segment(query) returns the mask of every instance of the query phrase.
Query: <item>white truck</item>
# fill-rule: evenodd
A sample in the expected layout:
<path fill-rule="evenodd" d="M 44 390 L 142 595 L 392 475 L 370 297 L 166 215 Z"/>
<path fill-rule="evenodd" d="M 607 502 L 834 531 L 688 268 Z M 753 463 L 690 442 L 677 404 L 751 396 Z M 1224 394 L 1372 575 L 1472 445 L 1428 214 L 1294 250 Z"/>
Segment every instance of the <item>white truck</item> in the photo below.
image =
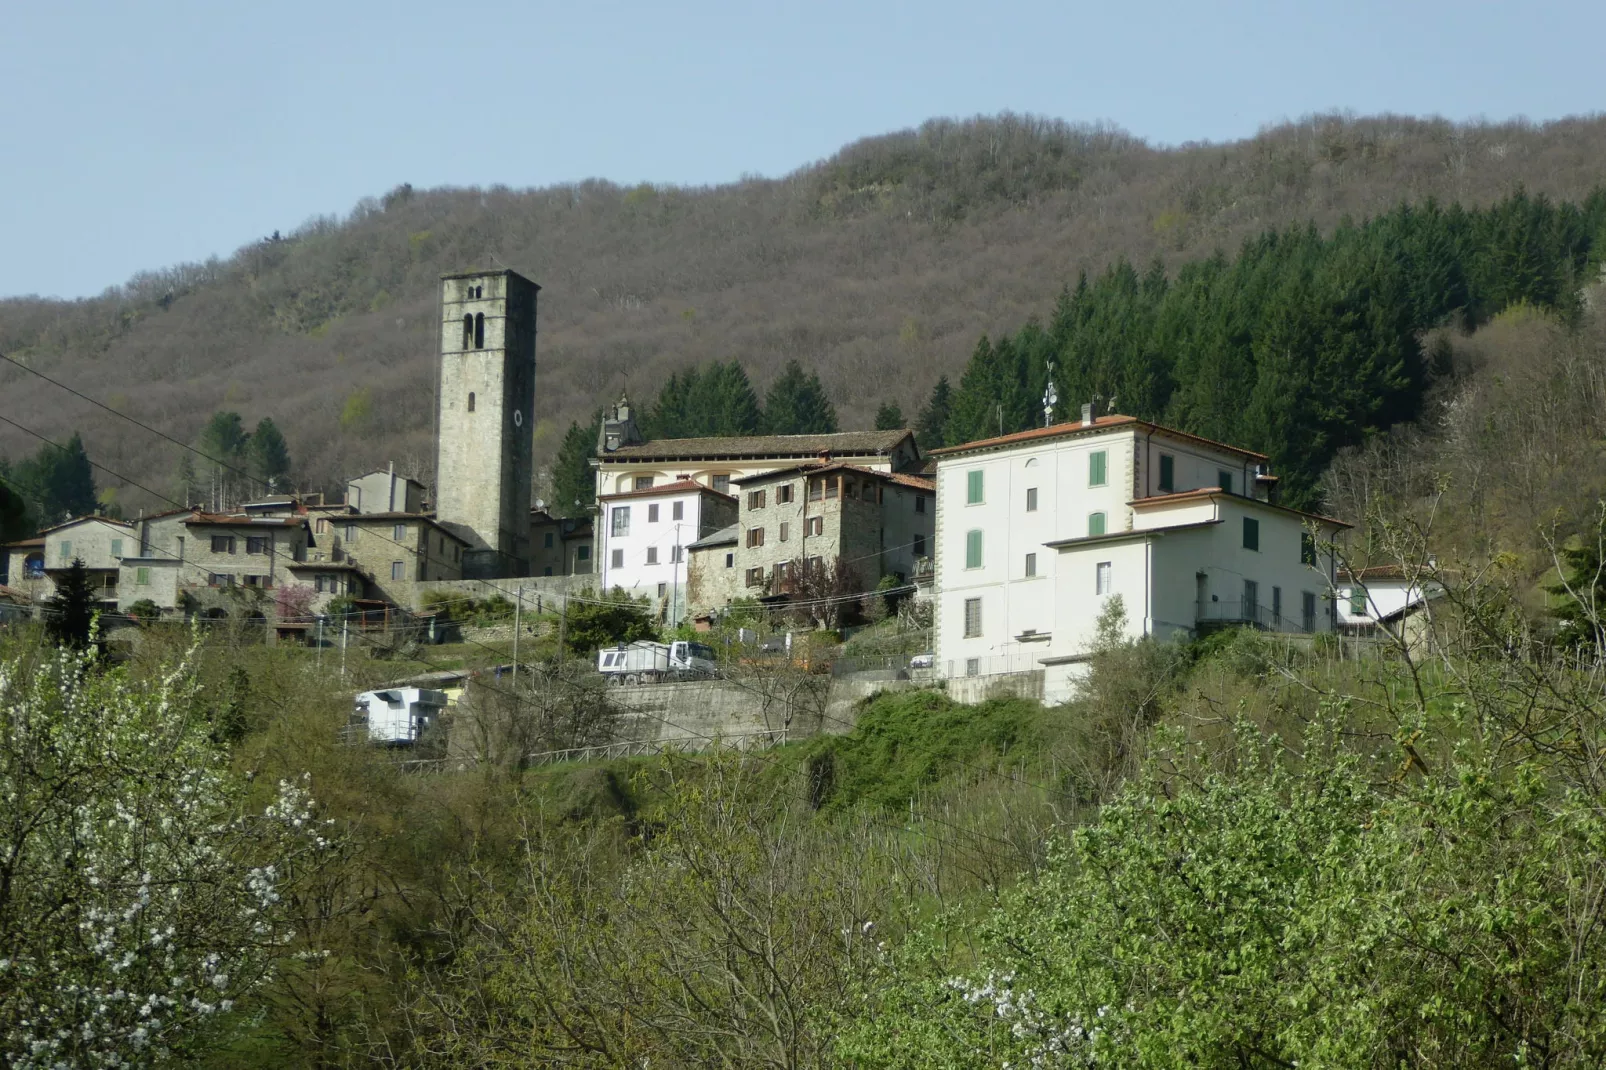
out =
<path fill-rule="evenodd" d="M 667 644 L 649 641 L 641 641 L 599 649 L 598 654 L 598 671 L 604 674 L 612 685 L 629 685 L 711 677 L 718 674 L 714 651 L 704 644 L 681 640 Z"/>
<path fill-rule="evenodd" d="M 371 742 L 392 745 L 408 745 L 416 742 L 447 705 L 447 696 L 442 691 L 411 687 L 398 687 L 360 693 L 355 697 L 356 713 L 367 725 L 368 738 Z"/>

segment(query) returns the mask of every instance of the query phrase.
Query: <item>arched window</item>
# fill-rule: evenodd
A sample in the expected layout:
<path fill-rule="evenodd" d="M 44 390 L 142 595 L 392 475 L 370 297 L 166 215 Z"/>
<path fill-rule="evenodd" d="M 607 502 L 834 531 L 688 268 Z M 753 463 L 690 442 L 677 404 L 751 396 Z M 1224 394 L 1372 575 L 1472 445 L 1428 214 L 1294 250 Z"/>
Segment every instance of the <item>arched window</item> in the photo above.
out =
<path fill-rule="evenodd" d="M 471 412 L 475 411 L 476 403 L 475 392 L 469 392 L 467 402 L 467 411 Z"/>
<path fill-rule="evenodd" d="M 466 350 L 471 347 L 473 339 L 473 318 L 471 314 L 465 313 L 463 320 L 463 339 L 462 348 Z"/>
<path fill-rule="evenodd" d="M 483 348 L 485 335 L 484 326 L 484 313 L 476 313 L 474 319 L 474 349 Z"/>

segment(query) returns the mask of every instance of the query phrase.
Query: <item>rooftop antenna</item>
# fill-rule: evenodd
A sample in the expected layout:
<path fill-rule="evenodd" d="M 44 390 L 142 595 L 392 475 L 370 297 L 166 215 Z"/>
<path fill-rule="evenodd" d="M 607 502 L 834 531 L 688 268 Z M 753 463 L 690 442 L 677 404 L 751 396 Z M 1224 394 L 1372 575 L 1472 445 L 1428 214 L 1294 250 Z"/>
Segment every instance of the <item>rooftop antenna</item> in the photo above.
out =
<path fill-rule="evenodd" d="M 1054 362 L 1050 359 L 1047 363 L 1047 381 L 1042 399 L 1044 416 L 1044 427 L 1052 426 L 1054 408 L 1058 400 L 1057 389 L 1053 379 L 1054 371 Z"/>

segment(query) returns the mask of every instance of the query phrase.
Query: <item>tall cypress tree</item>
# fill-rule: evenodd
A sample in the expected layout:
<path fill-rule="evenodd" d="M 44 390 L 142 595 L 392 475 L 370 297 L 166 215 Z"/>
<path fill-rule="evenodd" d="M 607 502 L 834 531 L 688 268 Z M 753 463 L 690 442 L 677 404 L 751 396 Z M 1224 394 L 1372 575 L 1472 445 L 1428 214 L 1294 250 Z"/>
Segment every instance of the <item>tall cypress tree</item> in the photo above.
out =
<path fill-rule="evenodd" d="M 915 429 L 917 445 L 926 450 L 941 448 L 949 443 L 946 437 L 946 431 L 952 410 L 952 390 L 948 377 L 944 375 L 939 377 L 929 398 L 917 417 Z"/>
<path fill-rule="evenodd" d="M 57 580 L 55 593 L 47 604 L 46 631 L 50 641 L 57 645 L 81 650 L 88 648 L 95 612 L 95 592 L 83 561 L 76 557 L 67 571 Z"/>
<path fill-rule="evenodd" d="M 254 480 L 269 493 L 274 493 L 282 489 L 287 482 L 291 466 L 291 458 L 284 437 L 270 418 L 264 417 L 258 423 L 246 443 L 243 451 L 246 469 Z"/>
<path fill-rule="evenodd" d="M 596 478 L 591 462 L 596 450 L 596 443 L 603 415 L 598 411 L 587 426 L 573 422 L 565 435 L 554 464 L 551 515 L 558 517 L 577 517 L 586 515 L 594 504 Z"/>
<path fill-rule="evenodd" d="M 805 374 L 798 361 L 790 360 L 767 394 L 764 405 L 764 422 L 766 430 L 772 434 L 824 434 L 837 432 L 838 426 L 835 412 L 816 373 Z"/>

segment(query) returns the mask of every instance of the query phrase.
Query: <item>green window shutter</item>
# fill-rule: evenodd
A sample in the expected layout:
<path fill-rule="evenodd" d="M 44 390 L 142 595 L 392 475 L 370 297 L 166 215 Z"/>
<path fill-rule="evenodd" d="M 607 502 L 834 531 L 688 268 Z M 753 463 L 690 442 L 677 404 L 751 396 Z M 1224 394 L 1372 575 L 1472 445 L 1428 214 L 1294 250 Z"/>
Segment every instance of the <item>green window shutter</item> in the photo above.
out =
<path fill-rule="evenodd" d="M 1352 616 L 1365 616 L 1367 612 L 1367 596 L 1365 590 L 1360 588 L 1353 588 L 1350 597 L 1350 612 Z"/>
<path fill-rule="evenodd" d="M 136 572 L 136 584 L 141 586 L 149 584 L 149 567 L 137 567 Z"/>
<path fill-rule="evenodd" d="M 1101 536 L 1105 534 L 1105 522 L 1106 520 L 1104 512 L 1097 512 L 1090 514 L 1088 520 L 1088 537 Z"/>
<path fill-rule="evenodd" d="M 983 533 L 980 529 L 967 532 L 966 541 L 966 568 L 972 569 L 982 567 L 983 553 Z"/>
<path fill-rule="evenodd" d="M 984 499 L 984 473 L 980 470 L 973 470 L 967 473 L 967 504 L 974 504 L 981 503 Z"/>
<path fill-rule="evenodd" d="M 1089 455 L 1089 486 L 1104 486 L 1107 482 L 1107 452 L 1100 450 Z"/>
<path fill-rule="evenodd" d="M 1234 493 L 1234 480 L 1232 472 L 1225 470 L 1218 470 L 1218 484 L 1221 490 L 1229 494 Z"/>
<path fill-rule="evenodd" d="M 1243 549 L 1259 551 L 1259 526 L 1257 518 L 1243 517 Z"/>
<path fill-rule="evenodd" d="M 1162 454 L 1159 459 L 1159 490 L 1163 492 L 1172 492 L 1174 488 L 1174 457 Z"/>

